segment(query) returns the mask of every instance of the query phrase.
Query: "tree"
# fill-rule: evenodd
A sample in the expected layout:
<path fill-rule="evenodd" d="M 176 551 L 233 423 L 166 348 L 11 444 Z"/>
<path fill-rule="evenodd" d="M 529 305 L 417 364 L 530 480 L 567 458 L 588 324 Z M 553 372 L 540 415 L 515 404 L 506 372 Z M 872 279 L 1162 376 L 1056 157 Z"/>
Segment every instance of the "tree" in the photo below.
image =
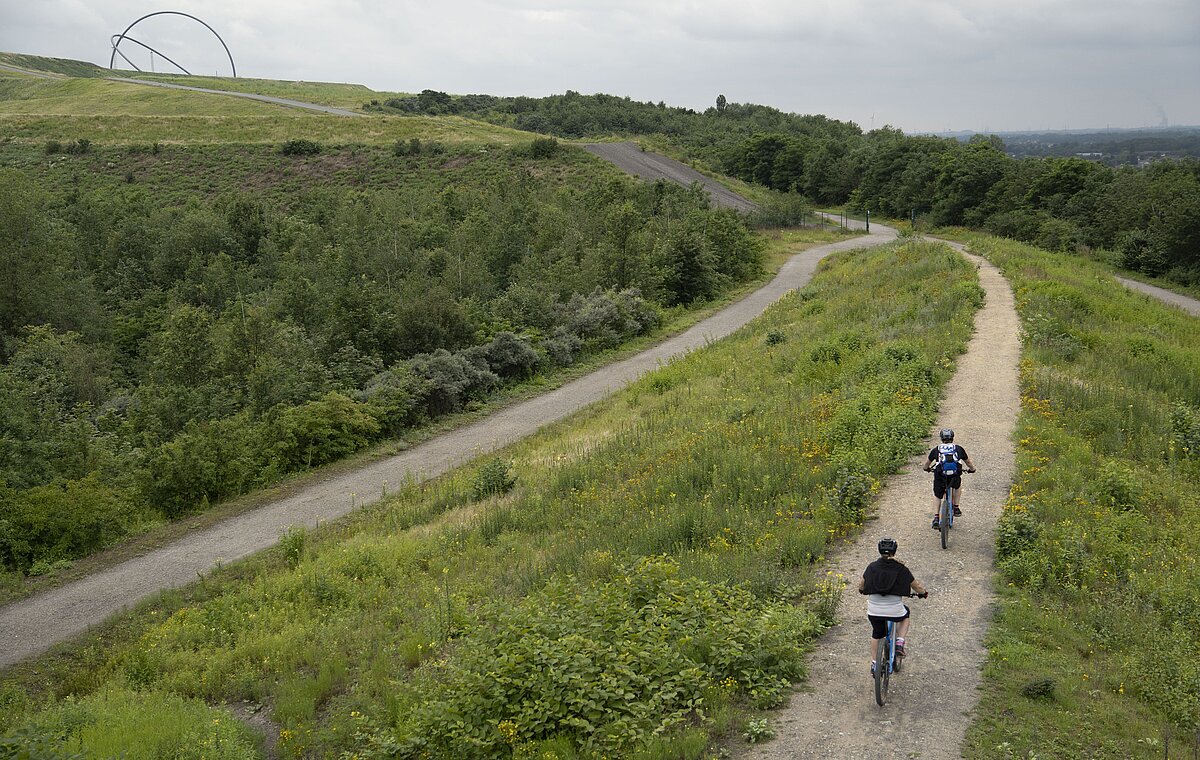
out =
<path fill-rule="evenodd" d="M 718 115 L 724 115 L 727 105 L 726 97 L 722 94 L 719 94 L 716 99 L 716 107 Z"/>

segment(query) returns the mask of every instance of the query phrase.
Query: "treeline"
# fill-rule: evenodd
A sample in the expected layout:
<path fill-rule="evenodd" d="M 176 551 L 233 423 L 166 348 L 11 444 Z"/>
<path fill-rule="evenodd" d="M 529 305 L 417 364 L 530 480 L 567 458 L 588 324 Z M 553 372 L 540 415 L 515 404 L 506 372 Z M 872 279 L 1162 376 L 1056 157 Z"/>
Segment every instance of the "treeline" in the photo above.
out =
<path fill-rule="evenodd" d="M 536 132 L 570 138 L 662 134 L 694 157 L 729 175 L 824 204 L 848 204 L 853 210 L 909 219 L 914 214 L 936 225 L 966 225 L 1057 251 L 1074 251 L 1082 247 L 1116 251 L 1118 264 L 1150 275 L 1162 275 L 1188 285 L 1200 284 L 1200 188 L 1200 160 L 1158 161 L 1148 167 L 1112 167 L 1078 157 L 1012 158 L 999 137 L 978 135 L 965 143 L 953 138 L 909 136 L 889 126 L 864 134 L 857 125 L 817 115 L 787 114 L 771 107 L 727 102 L 723 96 L 703 112 L 600 94 L 587 96 L 574 92 L 542 98 L 476 95 L 454 96 L 427 89 L 420 94 L 366 104 L 369 110 L 416 114 L 460 114 Z"/>
<path fill-rule="evenodd" d="M 862 135 L 857 125 L 818 115 L 789 114 L 767 106 L 726 102 L 724 97 L 719 98 L 716 105 L 701 112 L 688 108 L 673 107 L 604 94 L 585 95 L 569 90 L 564 94 L 540 98 L 479 95 L 455 96 L 432 90 L 425 90 L 419 94 L 366 103 L 365 108 L 370 111 L 419 115 L 457 114 L 533 132 L 567 138 L 581 138 L 612 135 L 665 135 L 697 157 L 714 163 L 723 148 L 755 134 L 770 133 L 844 140 Z"/>
<path fill-rule="evenodd" d="M 965 144 L 951 138 L 910 136 L 886 127 L 845 141 L 800 137 L 778 133 L 756 135 L 725 151 L 722 167 L 731 175 L 781 191 L 802 193 L 820 203 L 847 203 L 853 209 L 908 219 L 913 213 L 935 225 L 964 225 L 1033 244 L 1050 251 L 1076 251 L 1083 248 L 1114 250 L 1122 267 L 1153 275 L 1163 275 L 1185 284 L 1200 284 L 1200 165 L 1197 160 L 1161 161 L 1144 168 L 1107 166 L 1079 158 L 1012 159 L 1005 153 L 1003 143 L 995 136 L 976 136 Z"/>
<path fill-rule="evenodd" d="M 576 186 L 534 181 L 527 170 L 498 161 L 490 179 L 433 193 L 425 189 L 380 192 L 329 190 L 285 211 L 246 194 L 166 208 L 137 185 L 105 193 L 39 193 L 29 174 L 0 173 L 0 566 L 37 574 L 143 528 L 356 451 L 430 418 L 468 408 L 494 389 L 620 343 L 657 325 L 665 309 L 708 299 L 760 272 L 761 245 L 735 214 L 708 209 L 707 197 L 695 190 L 615 179 Z"/>

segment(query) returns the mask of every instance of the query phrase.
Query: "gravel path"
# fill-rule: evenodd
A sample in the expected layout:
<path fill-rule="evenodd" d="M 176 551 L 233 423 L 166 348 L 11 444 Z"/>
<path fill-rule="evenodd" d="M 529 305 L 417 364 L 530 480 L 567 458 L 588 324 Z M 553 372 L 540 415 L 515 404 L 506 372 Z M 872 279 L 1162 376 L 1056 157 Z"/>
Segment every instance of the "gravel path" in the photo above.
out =
<path fill-rule="evenodd" d="M 0 70 L 8 71 L 45 79 L 56 79 L 61 77 L 47 73 L 4 64 L 0 64 Z"/>
<path fill-rule="evenodd" d="M 324 113 L 343 116 L 357 117 L 364 116 L 364 114 L 334 107 L 304 102 L 290 99 L 251 93 L 239 92 L 197 87 L 125 77 L 106 77 L 113 81 L 196 92 L 244 98 L 291 107 L 317 111 Z"/>
<path fill-rule="evenodd" d="M 733 192 L 711 178 L 680 162 L 652 152 L 644 151 L 636 144 L 631 142 L 584 144 L 583 149 L 614 164 L 625 172 L 650 181 L 663 179 L 687 186 L 697 182 L 707 191 L 715 205 L 743 212 L 756 211 L 757 205 Z"/>
<path fill-rule="evenodd" d="M 837 251 L 881 245 L 894 239 L 896 231 L 876 225 L 871 235 L 817 247 L 792 257 L 770 283 L 683 333 L 633 357 L 604 368 L 536 398 L 502 410 L 485 419 L 353 472 L 321 482 L 303 491 L 86 578 L 0 608 L 0 667 L 34 656 L 160 590 L 187 584 L 219 563 L 227 563 L 274 544 L 289 525 L 311 525 L 340 517 L 353 509 L 378 500 L 389 483 L 394 487 L 408 478 L 423 479 L 437 476 L 479 455 L 511 443 L 606 396 L 669 359 L 723 337 L 754 318 L 785 293 L 808 282 L 820 258 Z"/>
<path fill-rule="evenodd" d="M 1116 276 L 1117 280 L 1127 287 L 1147 294 L 1166 303 L 1177 306 L 1195 316 L 1200 316 L 1200 300 L 1158 287 L 1124 277 Z"/>
<path fill-rule="evenodd" d="M 830 559 L 832 572 L 843 574 L 848 585 L 841 602 L 838 624 L 823 636 L 809 660 L 810 677 L 784 710 L 772 716 L 777 738 L 748 752 L 749 757 L 766 760 L 789 758 L 835 758 L 849 760 L 918 757 L 924 760 L 961 757 L 960 748 L 975 704 L 985 650 L 982 642 L 992 616 L 994 529 L 1012 479 L 1014 467 L 1013 431 L 1019 408 L 1018 367 L 1020 348 L 1017 317 L 1010 286 L 995 267 L 975 257 L 968 257 L 980 266 L 980 280 L 987 293 L 986 305 L 976 316 L 976 331 L 949 384 L 934 429 L 952 427 L 980 472 L 964 477 L 963 517 L 955 523 L 948 550 L 941 550 L 938 535 L 928 527 L 932 511 L 931 476 L 920 469 L 926 455 L 915 456 L 901 473 L 891 479 L 878 498 L 878 518 L 868 524 L 859 540 Z M 865 617 L 865 598 L 856 592 L 865 565 L 877 558 L 876 541 L 885 535 L 898 538 L 900 559 L 932 590 L 927 600 L 909 600 L 914 620 L 908 636 L 910 654 L 903 672 L 892 680 L 889 703 L 881 708 L 875 704 L 868 654 L 870 628 Z"/>

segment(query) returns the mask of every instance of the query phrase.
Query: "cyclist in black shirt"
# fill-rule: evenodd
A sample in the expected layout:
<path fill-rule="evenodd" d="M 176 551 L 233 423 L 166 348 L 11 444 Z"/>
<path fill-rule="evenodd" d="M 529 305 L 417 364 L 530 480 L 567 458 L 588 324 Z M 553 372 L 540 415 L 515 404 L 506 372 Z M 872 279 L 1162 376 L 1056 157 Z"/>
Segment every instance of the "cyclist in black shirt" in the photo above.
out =
<path fill-rule="evenodd" d="M 867 566 L 859 585 L 859 593 L 868 595 L 867 616 L 872 625 L 871 646 L 871 671 L 874 675 L 880 641 L 887 636 L 887 624 L 889 620 L 896 623 L 896 656 L 905 656 L 905 636 L 910 624 L 910 610 L 901 600 L 915 591 L 922 598 L 927 596 L 927 589 L 904 564 L 895 559 L 899 543 L 893 538 L 882 538 L 877 545 L 881 557 Z"/>
<path fill-rule="evenodd" d="M 954 444 L 954 430 L 947 428 L 940 431 L 940 445 L 933 447 L 930 451 L 923 469 L 927 472 L 933 471 L 934 512 L 931 528 L 940 529 L 939 509 L 940 503 L 948 488 L 954 489 L 953 513 L 955 517 L 962 515 L 959 505 L 962 490 L 961 475 L 962 466 L 965 464 L 967 473 L 974 473 L 975 469 L 964 447 Z"/>

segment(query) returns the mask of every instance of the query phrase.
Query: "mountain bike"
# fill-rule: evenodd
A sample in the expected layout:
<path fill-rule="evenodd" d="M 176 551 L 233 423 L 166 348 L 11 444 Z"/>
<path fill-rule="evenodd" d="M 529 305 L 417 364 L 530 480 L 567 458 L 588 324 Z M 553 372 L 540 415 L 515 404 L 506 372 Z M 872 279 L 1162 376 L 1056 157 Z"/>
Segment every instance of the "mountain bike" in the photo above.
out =
<path fill-rule="evenodd" d="M 959 489 L 947 486 L 943 497 L 940 502 L 939 509 L 939 527 L 942 549 L 948 549 L 948 538 L 949 532 L 953 526 L 953 510 L 954 498 Z M 974 473 L 974 468 L 962 471 L 966 473 Z"/>
<path fill-rule="evenodd" d="M 886 702 L 888 691 L 890 676 L 893 672 L 898 673 L 901 669 L 904 657 L 897 654 L 895 650 L 895 634 L 896 622 L 889 620 L 887 624 L 887 634 L 879 643 L 875 662 L 874 679 L 875 697 L 878 705 L 883 706 Z M 929 592 L 919 594 L 908 594 L 909 597 L 926 598 Z"/>

